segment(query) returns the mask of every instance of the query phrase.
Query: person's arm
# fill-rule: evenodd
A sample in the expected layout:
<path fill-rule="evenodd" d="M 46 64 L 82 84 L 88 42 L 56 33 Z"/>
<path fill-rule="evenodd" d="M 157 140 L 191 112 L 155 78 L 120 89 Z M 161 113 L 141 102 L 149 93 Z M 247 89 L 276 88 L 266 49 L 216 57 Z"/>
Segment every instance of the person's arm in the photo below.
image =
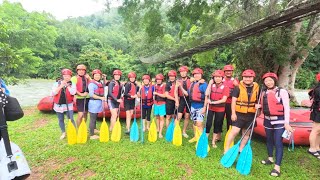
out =
<path fill-rule="evenodd" d="M 215 101 L 214 101 L 210 104 L 220 104 L 225 103 L 229 95 L 229 88 L 226 86 L 225 85 L 223 92 L 223 98 L 219 100 Z"/>
<path fill-rule="evenodd" d="M 72 83 L 70 87 L 70 85 L 68 86 L 67 87 L 71 95 L 75 95 L 76 93 L 76 85 Z"/>
<path fill-rule="evenodd" d="M 231 115 L 232 113 L 231 117 L 232 121 L 236 121 L 237 120 L 236 109 L 236 103 L 238 96 L 239 98 L 240 91 L 239 87 L 235 87 L 232 94 L 231 110 Z"/>
<path fill-rule="evenodd" d="M 56 82 L 53 86 L 52 90 L 52 94 L 55 95 L 56 95 L 60 92 L 62 88 L 66 86 L 68 84 L 64 81 L 61 81 L 60 85 Z"/>

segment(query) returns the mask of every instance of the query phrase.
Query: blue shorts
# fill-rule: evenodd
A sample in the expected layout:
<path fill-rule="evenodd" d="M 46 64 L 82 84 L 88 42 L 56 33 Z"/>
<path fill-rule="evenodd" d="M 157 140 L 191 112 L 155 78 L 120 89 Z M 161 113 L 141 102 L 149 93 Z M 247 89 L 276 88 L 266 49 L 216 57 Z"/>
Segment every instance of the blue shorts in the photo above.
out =
<path fill-rule="evenodd" d="M 154 115 L 157 116 L 165 116 L 166 114 L 166 105 L 165 104 L 159 105 L 154 104 Z"/>

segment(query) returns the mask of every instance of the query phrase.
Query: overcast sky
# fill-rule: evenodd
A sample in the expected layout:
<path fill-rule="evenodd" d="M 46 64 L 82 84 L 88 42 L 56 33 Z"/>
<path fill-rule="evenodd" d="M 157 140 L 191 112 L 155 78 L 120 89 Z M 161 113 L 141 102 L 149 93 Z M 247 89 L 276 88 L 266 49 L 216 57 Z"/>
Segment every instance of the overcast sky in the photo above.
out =
<path fill-rule="evenodd" d="M 102 11 L 106 8 L 104 5 L 105 0 L 8 0 L 11 2 L 20 2 L 24 8 L 25 9 L 29 12 L 34 11 L 38 11 L 40 12 L 45 11 L 51 13 L 54 17 L 55 15 L 56 19 L 61 20 L 71 17 L 85 16 L 90 15 L 96 12 Z M 112 1 L 111 7 L 119 6 L 121 1 L 122 0 L 111 0 L 111 3 Z M 1 3 L 4 0 L 0 0 Z"/>

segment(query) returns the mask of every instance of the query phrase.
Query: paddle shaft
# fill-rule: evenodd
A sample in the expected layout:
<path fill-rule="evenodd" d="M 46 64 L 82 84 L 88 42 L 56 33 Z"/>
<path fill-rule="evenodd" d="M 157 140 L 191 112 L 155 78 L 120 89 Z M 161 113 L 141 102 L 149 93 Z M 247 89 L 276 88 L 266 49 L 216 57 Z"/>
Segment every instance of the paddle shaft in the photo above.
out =
<path fill-rule="evenodd" d="M 190 113 L 191 113 L 191 110 L 185 96 L 183 92 L 182 92 L 184 100 L 185 100 L 186 104 L 187 107 Z M 183 91 L 181 86 L 180 85 L 181 91 Z"/>

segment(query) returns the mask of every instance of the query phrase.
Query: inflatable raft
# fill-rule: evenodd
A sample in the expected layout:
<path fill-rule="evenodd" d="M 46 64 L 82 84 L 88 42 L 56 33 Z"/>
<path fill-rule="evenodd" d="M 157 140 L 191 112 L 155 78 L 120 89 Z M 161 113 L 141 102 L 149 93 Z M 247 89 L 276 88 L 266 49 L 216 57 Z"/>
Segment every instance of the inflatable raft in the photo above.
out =
<path fill-rule="evenodd" d="M 300 108 L 298 109 L 291 109 L 290 114 L 290 125 L 295 129 L 294 134 L 294 143 L 297 145 L 309 145 L 309 137 L 312 127 L 312 122 L 313 121 L 309 120 L 310 116 L 310 110 L 306 108 Z M 257 119 L 257 127 L 253 129 L 255 133 L 264 137 L 266 137 L 264 126 L 263 127 L 264 116 L 262 113 Z M 288 140 L 283 138 L 283 142 L 287 144 L 290 142 Z"/>

